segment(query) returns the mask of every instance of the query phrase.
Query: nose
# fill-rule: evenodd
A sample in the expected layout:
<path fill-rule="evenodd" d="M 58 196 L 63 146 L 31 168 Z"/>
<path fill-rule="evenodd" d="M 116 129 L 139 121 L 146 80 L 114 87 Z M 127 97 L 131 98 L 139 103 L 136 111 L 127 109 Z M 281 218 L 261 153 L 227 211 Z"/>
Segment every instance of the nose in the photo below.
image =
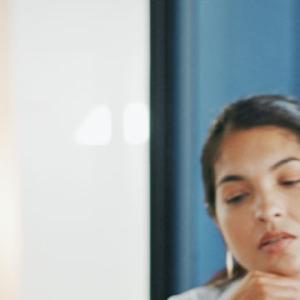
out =
<path fill-rule="evenodd" d="M 285 208 L 283 199 L 278 199 L 278 195 L 274 195 L 271 191 L 268 195 L 265 195 L 261 197 L 257 200 L 257 204 L 255 210 L 255 215 L 257 219 L 261 222 L 274 222 L 284 217 L 286 209 Z"/>

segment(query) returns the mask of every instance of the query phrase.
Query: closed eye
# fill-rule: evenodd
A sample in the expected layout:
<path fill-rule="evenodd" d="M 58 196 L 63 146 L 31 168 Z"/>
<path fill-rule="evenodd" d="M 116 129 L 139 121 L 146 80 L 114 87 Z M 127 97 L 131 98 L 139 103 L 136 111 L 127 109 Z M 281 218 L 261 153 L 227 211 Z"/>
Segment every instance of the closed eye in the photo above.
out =
<path fill-rule="evenodd" d="M 281 182 L 282 185 L 287 186 L 292 186 L 298 184 L 300 184 L 300 179 L 295 179 L 297 180 L 285 180 Z"/>
<path fill-rule="evenodd" d="M 242 193 L 244 194 L 239 194 L 232 197 L 229 197 L 227 200 L 226 198 L 226 203 L 229 204 L 236 204 L 244 200 L 249 194 L 247 193 Z"/>

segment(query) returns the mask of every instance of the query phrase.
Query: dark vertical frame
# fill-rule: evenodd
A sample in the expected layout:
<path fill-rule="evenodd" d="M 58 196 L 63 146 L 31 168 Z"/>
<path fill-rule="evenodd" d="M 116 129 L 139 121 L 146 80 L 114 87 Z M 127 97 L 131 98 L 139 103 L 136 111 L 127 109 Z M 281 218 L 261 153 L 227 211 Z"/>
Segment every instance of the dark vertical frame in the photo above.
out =
<path fill-rule="evenodd" d="M 173 140 L 170 118 L 172 115 L 173 104 L 172 89 L 172 64 L 173 57 L 172 50 L 172 24 L 173 22 L 172 1 L 164 0 L 150 0 L 150 45 L 151 43 L 150 52 L 151 65 L 150 74 L 150 99 L 151 121 L 150 162 L 150 196 L 151 200 L 150 211 L 151 215 L 150 236 L 151 242 L 150 257 L 150 288 L 151 300 L 165 300 L 172 288 L 172 261 L 170 249 L 171 249 L 172 207 L 170 204 L 172 197 L 172 151 L 168 150 L 172 148 Z"/>

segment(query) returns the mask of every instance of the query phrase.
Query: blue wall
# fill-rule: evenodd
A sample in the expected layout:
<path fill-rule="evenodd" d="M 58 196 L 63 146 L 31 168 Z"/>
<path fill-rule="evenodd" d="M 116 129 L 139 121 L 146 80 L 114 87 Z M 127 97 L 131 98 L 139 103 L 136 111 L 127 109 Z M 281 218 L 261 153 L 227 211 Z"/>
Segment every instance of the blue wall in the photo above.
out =
<path fill-rule="evenodd" d="M 281 93 L 299 96 L 300 88 L 298 84 L 300 72 L 298 35 L 300 37 L 300 25 L 297 14 L 300 10 L 297 0 L 251 0 L 247 1 L 233 0 L 175 0 L 174 57 L 175 70 L 174 77 L 174 94 L 176 106 L 176 116 L 173 121 L 176 137 L 176 175 L 174 185 L 176 196 L 174 200 L 175 213 L 173 223 L 173 236 L 174 292 L 179 292 L 205 282 L 212 276 L 214 272 L 224 266 L 224 246 L 221 238 L 213 224 L 205 212 L 199 165 L 199 153 L 209 125 L 224 104 L 242 96 L 259 93 Z"/>

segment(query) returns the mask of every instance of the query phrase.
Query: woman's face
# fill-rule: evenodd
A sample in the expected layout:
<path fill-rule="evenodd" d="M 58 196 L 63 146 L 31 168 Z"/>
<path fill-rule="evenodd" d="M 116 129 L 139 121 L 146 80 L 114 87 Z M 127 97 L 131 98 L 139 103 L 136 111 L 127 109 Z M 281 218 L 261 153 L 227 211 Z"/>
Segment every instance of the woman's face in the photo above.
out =
<path fill-rule="evenodd" d="M 218 225 L 230 250 L 239 263 L 247 270 L 259 270 L 287 276 L 300 277 L 300 143 L 296 136 L 288 130 L 274 126 L 262 126 L 247 130 L 233 131 L 226 136 L 220 148 L 220 153 L 215 164 L 216 208 L 216 217 Z"/>

